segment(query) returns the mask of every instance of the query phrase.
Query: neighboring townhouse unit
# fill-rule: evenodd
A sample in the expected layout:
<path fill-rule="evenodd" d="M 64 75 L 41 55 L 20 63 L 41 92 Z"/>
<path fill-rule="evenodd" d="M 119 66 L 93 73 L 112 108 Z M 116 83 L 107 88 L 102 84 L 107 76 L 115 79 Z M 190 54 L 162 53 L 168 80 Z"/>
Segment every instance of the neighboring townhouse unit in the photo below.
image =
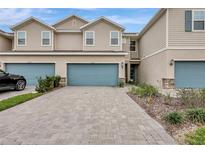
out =
<path fill-rule="evenodd" d="M 0 52 L 3 51 L 5 51 L 12 50 L 12 46 L 13 34 L 7 33 L 3 31 L 0 30 Z"/>
<path fill-rule="evenodd" d="M 177 8 L 175 9 L 160 9 L 140 33 L 126 33 L 124 27 L 104 17 L 101 17 L 91 22 L 75 15 L 67 17 L 51 26 L 37 19 L 32 17 L 12 27 L 13 34 L 8 34 L 4 32 L 0 32 L 0 67 L 9 72 L 25 75 L 29 84 L 36 84 L 37 77 L 47 74 L 52 75 L 57 74 L 62 76 L 62 83 L 69 85 L 105 85 L 116 86 L 119 80 L 145 82 L 160 88 L 205 88 L 205 9 L 181 9 Z"/>
<path fill-rule="evenodd" d="M 0 68 L 8 72 L 16 74 L 21 74 L 25 76 L 29 85 L 34 85 L 37 83 L 37 79 L 41 76 L 50 75 L 60 75 L 62 79 L 61 83 L 65 85 L 77 85 L 116 86 L 120 80 L 125 80 L 136 79 L 136 70 L 128 71 L 126 70 L 129 69 L 138 68 L 134 65 L 139 65 L 138 53 L 137 46 L 137 33 L 124 33 L 124 27 L 104 17 L 101 17 L 91 22 L 89 22 L 79 16 L 71 15 L 57 22 L 51 26 L 33 17 L 31 17 L 11 27 L 13 34 L 7 38 L 5 32 L 4 42 L 0 42 L 1 47 L 0 58 Z M 7 48 L 8 42 L 12 43 Z M 131 41 L 132 47 L 129 47 Z"/>
<path fill-rule="evenodd" d="M 139 77 L 139 81 L 148 83 L 161 88 L 204 88 L 205 86 L 205 24 L 205 9 L 184 9 L 161 9 L 152 19 L 139 34 L 139 50 L 140 54 Z"/>

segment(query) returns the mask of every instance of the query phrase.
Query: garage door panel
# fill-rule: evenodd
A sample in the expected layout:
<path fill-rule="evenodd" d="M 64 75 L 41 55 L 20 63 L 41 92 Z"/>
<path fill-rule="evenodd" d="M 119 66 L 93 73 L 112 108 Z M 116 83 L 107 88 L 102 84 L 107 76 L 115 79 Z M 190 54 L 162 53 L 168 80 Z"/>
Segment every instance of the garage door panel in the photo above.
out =
<path fill-rule="evenodd" d="M 115 86 L 117 85 L 118 77 L 118 65 L 116 64 L 68 64 L 68 83 L 69 85 L 86 86 Z"/>
<path fill-rule="evenodd" d="M 205 62 L 189 62 L 185 61 L 183 62 L 175 62 L 175 84 L 177 88 L 205 88 Z"/>
<path fill-rule="evenodd" d="M 51 75 L 55 75 L 55 64 L 39 64 L 41 63 L 35 64 L 17 63 L 13 63 L 11 64 L 6 64 L 5 68 L 7 72 L 14 74 L 21 75 L 25 77 L 28 85 L 36 85 L 39 78 L 40 77 L 44 78 L 46 75 L 51 76 Z"/>

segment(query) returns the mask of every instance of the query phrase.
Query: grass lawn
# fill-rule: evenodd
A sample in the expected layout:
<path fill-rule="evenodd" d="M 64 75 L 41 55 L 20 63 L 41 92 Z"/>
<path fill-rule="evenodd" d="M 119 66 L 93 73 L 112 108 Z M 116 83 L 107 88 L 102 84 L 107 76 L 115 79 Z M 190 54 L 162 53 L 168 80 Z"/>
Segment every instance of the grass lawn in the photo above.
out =
<path fill-rule="evenodd" d="M 16 96 L 0 101 L 0 111 L 10 108 L 17 105 L 25 102 L 34 98 L 38 97 L 42 95 L 42 93 L 26 93 L 28 94 L 24 94 Z"/>
<path fill-rule="evenodd" d="M 204 128 L 199 128 L 195 131 L 191 133 L 186 135 L 186 141 L 188 144 L 195 145 L 204 145 L 205 143 L 205 128 L 203 127 Z"/>

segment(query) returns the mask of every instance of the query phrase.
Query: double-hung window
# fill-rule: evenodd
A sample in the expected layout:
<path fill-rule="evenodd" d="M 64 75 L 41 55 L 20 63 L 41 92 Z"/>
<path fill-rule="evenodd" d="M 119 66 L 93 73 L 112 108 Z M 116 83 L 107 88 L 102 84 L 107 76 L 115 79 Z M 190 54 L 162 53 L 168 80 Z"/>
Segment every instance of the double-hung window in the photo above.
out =
<path fill-rule="evenodd" d="M 42 46 L 50 46 L 51 44 L 51 32 L 49 31 L 42 31 L 41 36 L 41 42 Z"/>
<path fill-rule="evenodd" d="M 25 46 L 26 44 L 26 32 L 24 31 L 18 31 L 17 34 L 17 45 L 20 46 Z"/>
<path fill-rule="evenodd" d="M 113 46 L 119 46 L 119 32 L 115 31 L 111 31 L 110 34 L 110 45 Z"/>
<path fill-rule="evenodd" d="M 193 13 L 193 30 L 196 31 L 204 31 L 205 29 L 205 11 L 199 10 L 194 10 Z"/>
<path fill-rule="evenodd" d="M 85 45 L 88 46 L 93 46 L 94 44 L 94 35 L 95 35 L 93 31 L 86 31 L 85 34 Z"/>

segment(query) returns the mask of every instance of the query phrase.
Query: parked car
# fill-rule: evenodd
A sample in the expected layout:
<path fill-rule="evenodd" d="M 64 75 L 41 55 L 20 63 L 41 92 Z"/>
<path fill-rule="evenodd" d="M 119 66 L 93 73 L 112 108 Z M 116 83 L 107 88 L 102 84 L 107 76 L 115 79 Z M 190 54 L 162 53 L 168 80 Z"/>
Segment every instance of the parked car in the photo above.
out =
<path fill-rule="evenodd" d="M 16 91 L 24 90 L 26 86 L 26 80 L 23 76 L 19 75 L 16 75 L 8 73 L 0 69 L 0 91 L 5 90 L 18 90 Z"/>

